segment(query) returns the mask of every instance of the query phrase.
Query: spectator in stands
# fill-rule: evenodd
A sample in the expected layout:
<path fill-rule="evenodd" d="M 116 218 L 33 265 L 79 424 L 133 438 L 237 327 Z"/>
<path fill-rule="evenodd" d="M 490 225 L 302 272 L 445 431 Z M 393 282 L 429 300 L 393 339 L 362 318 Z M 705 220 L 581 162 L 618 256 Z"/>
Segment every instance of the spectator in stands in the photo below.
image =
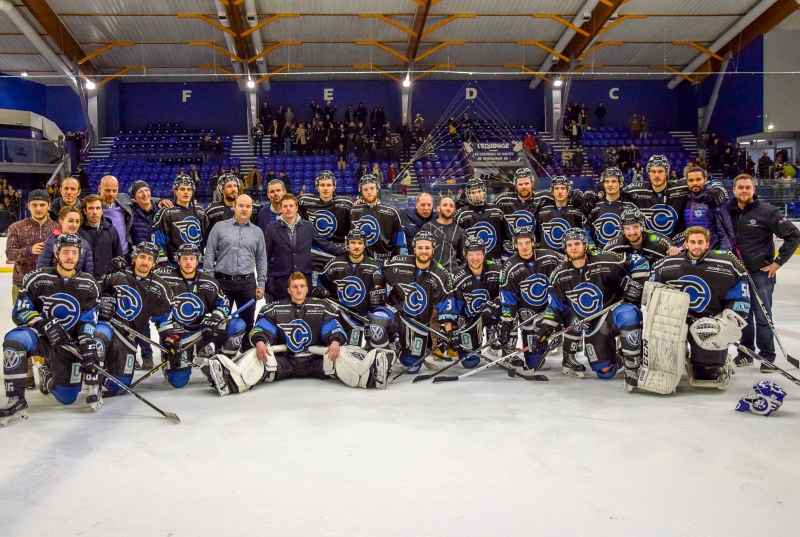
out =
<path fill-rule="evenodd" d="M 700 161 L 704 163 L 706 162 L 706 154 L 707 148 L 709 144 L 709 136 L 707 132 L 702 133 L 697 142 L 698 154 Z"/>
<path fill-rule="evenodd" d="M 580 147 L 577 147 L 572 157 L 572 163 L 573 167 L 581 169 L 585 165 L 585 160 L 584 155 Z"/>
<path fill-rule="evenodd" d="M 278 128 L 281 134 L 286 123 L 284 106 L 280 105 L 275 113 L 275 119 L 278 123 Z"/>
<path fill-rule="evenodd" d="M 292 139 L 293 139 L 295 128 L 293 124 L 286 122 L 283 128 L 282 132 L 283 148 L 283 152 L 282 152 L 284 156 L 290 156 L 291 154 Z"/>
<path fill-rule="evenodd" d="M 403 122 L 399 130 L 400 132 L 400 137 L 402 144 L 403 160 L 409 160 L 411 153 L 411 147 L 413 143 L 413 136 L 412 132 L 407 123 L 408 122 Z"/>
<path fill-rule="evenodd" d="M 347 151 L 344 144 L 340 143 L 337 148 L 334 154 L 337 159 L 337 164 L 338 170 L 342 171 L 346 170 L 347 166 Z"/>
<path fill-rule="evenodd" d="M 69 177 L 65 179 L 61 186 L 61 197 L 52 200 L 49 213 L 51 220 L 58 221 L 61 209 L 65 207 L 70 206 L 80 209 L 81 205 L 80 198 L 81 189 L 77 179 Z"/>
<path fill-rule="evenodd" d="M 472 131 L 473 121 L 469 116 L 468 112 L 464 112 L 463 116 L 461 120 L 461 136 L 462 140 L 466 142 L 472 140 Z"/>
<path fill-rule="evenodd" d="M 638 148 L 633 144 L 630 145 L 628 157 L 630 165 L 634 165 L 636 163 L 641 161 L 641 154 Z"/>
<path fill-rule="evenodd" d="M 562 155 L 562 165 L 567 168 L 572 166 L 572 160 L 573 154 L 571 150 L 571 146 L 568 148 L 564 148 Z"/>
<path fill-rule="evenodd" d="M 631 169 L 632 175 L 632 182 L 643 182 L 644 173 L 644 169 L 639 161 L 636 161 Z"/>
<path fill-rule="evenodd" d="M 307 155 L 307 134 L 306 125 L 301 122 L 298 126 L 295 132 L 295 143 L 297 150 L 298 155 Z"/>
<path fill-rule="evenodd" d="M 201 176 L 199 171 L 194 163 L 192 163 L 187 173 L 194 181 L 196 186 L 195 187 L 195 193 L 200 186 L 201 180 Z M 135 242 L 134 244 L 139 244 Z"/>
<path fill-rule="evenodd" d="M 285 187 L 287 193 L 293 193 L 291 178 L 285 173 L 285 170 L 280 170 L 279 172 L 278 179 L 282 181 Z"/>
<path fill-rule="evenodd" d="M 356 180 L 360 180 L 362 176 L 368 173 L 367 164 L 365 161 L 362 161 L 357 171 L 356 169 L 355 175 Z"/>
<path fill-rule="evenodd" d="M 211 139 L 210 135 L 205 135 L 202 141 L 201 139 L 199 148 L 204 164 L 208 164 L 211 154 L 214 148 Z"/>
<path fill-rule="evenodd" d="M 96 195 L 89 195 L 82 201 L 84 220 L 79 230 L 79 235 L 90 243 L 94 262 L 94 277 L 98 280 L 107 273 L 107 267 L 113 258 L 125 256 L 121 244 L 121 239 L 114 225 L 104 216 L 103 203 L 100 197 Z"/>
<path fill-rule="evenodd" d="M 356 113 L 353 105 L 348 105 L 344 115 L 344 122 L 347 124 L 353 123 L 354 125 L 356 121 Z"/>
<path fill-rule="evenodd" d="M 726 147 L 721 158 L 722 165 L 723 169 L 723 177 L 729 179 L 735 178 L 736 170 L 736 155 L 732 151 L 732 147 Z"/>
<path fill-rule="evenodd" d="M 575 120 L 577 123 L 578 117 L 580 114 L 581 107 L 580 106 L 577 102 L 573 102 L 573 104 L 569 109 L 569 116 L 571 120 Z"/>
<path fill-rule="evenodd" d="M 274 156 L 278 154 L 279 143 L 282 133 L 281 128 L 277 119 L 273 119 L 272 123 L 267 129 L 264 134 L 269 137 L 270 145 L 270 150 L 269 155 Z"/>
<path fill-rule="evenodd" d="M 5 235 L 9 227 L 14 221 L 12 215 L 4 203 L 0 203 L 0 234 Z"/>
<path fill-rule="evenodd" d="M 80 188 L 83 191 L 90 191 L 89 175 L 85 170 L 83 165 L 79 165 L 77 168 L 77 177 Z"/>
<path fill-rule="evenodd" d="M 268 173 L 265 175 L 262 181 L 262 184 L 268 184 L 273 181 L 278 179 L 278 177 L 274 170 L 275 169 L 269 169 Z"/>
<path fill-rule="evenodd" d="M 60 181 L 57 175 L 53 180 L 48 183 L 47 188 L 48 193 L 53 201 L 60 197 Z"/>
<path fill-rule="evenodd" d="M 295 120 L 295 115 L 292 111 L 291 107 L 287 107 L 284 116 L 285 124 L 291 125 L 295 125 L 294 118 Z"/>
<path fill-rule="evenodd" d="M 736 163 L 737 175 L 740 174 L 746 173 L 747 161 L 746 152 L 742 149 L 737 149 L 735 157 Z"/>
<path fill-rule="evenodd" d="M 677 174 L 677 170 L 673 167 L 670 172 L 670 174 L 668 178 L 668 181 L 672 182 L 676 181 L 680 179 Z"/>
<path fill-rule="evenodd" d="M 359 103 L 359 104 L 356 110 L 356 122 L 365 123 L 367 118 L 368 114 L 367 110 L 363 103 Z"/>
<path fill-rule="evenodd" d="M 220 138 L 217 138 L 214 143 L 213 148 L 213 164 L 221 164 L 223 160 L 223 157 L 225 150 L 224 144 Z"/>
<path fill-rule="evenodd" d="M 373 164 L 373 168 L 371 173 L 378 179 L 379 183 L 382 187 L 385 186 L 384 181 L 384 175 L 380 166 L 378 162 L 377 162 Z"/>
<path fill-rule="evenodd" d="M 265 133 L 264 127 L 261 123 L 259 119 L 256 119 L 254 125 L 253 125 L 251 134 L 253 138 L 254 146 L 254 156 L 263 156 L 263 140 Z M 277 125 L 277 120 L 273 120 L 273 124 Z M 272 155 L 272 152 L 269 153 Z"/>
<path fill-rule="evenodd" d="M 631 139 L 638 139 L 641 127 L 641 123 L 638 115 L 634 113 L 632 117 L 628 122 L 629 129 L 630 131 L 630 135 Z"/>
<path fill-rule="evenodd" d="M 328 100 L 330 101 L 326 101 L 326 105 L 324 111 L 325 115 L 330 117 L 330 120 L 333 121 L 335 116 L 335 113 L 338 109 L 338 107 L 333 106 L 332 101 L 333 100 Z"/>
<path fill-rule="evenodd" d="M 773 161 L 769 156 L 768 151 L 764 150 L 762 155 L 758 161 L 758 169 L 759 177 L 763 179 L 765 178 L 769 178 L 770 172 L 770 167 L 773 166 Z"/>
<path fill-rule="evenodd" d="M 598 125 L 603 126 L 604 124 L 604 119 L 607 113 L 607 112 L 602 102 L 599 103 L 594 112 L 595 116 L 596 116 L 598 121 Z"/>
<path fill-rule="evenodd" d="M 135 202 L 132 206 L 132 213 L 131 236 L 132 243 L 136 245 L 142 242 L 151 240 L 151 229 L 153 220 L 158 209 L 151 196 L 151 192 L 148 182 L 141 180 L 133 182 L 130 189 L 131 195 Z"/>
<path fill-rule="evenodd" d="M 645 139 L 648 137 L 649 127 L 649 121 L 643 114 L 640 119 L 640 126 L 639 139 Z"/>
<path fill-rule="evenodd" d="M 570 123 L 570 134 L 569 132 L 570 140 L 570 148 L 574 147 L 578 147 L 581 145 L 582 135 L 582 131 L 581 126 L 577 124 L 577 121 L 573 119 Z"/>
<path fill-rule="evenodd" d="M 713 137 L 707 150 L 708 168 L 710 172 L 718 172 L 721 168 L 721 157 L 723 149 L 718 138 Z"/>
<path fill-rule="evenodd" d="M 414 128 L 418 136 L 421 134 L 423 135 L 427 132 L 425 119 L 420 115 L 422 114 L 417 113 L 414 122 Z"/>
<path fill-rule="evenodd" d="M 327 130 L 325 126 L 323 121 L 318 121 L 315 126 L 313 130 L 313 136 L 314 146 L 313 148 L 315 156 L 323 156 L 325 152 L 326 138 L 327 134 Z"/>
<path fill-rule="evenodd" d="M 259 117 L 260 121 L 262 125 L 270 125 L 272 121 L 272 112 L 270 107 L 267 102 L 263 102 L 261 107 L 259 111 L 260 112 Z"/>
<path fill-rule="evenodd" d="M 631 154 L 627 146 L 623 144 L 620 149 L 618 153 L 619 159 L 619 166 L 623 172 L 627 172 L 631 165 Z"/>
<path fill-rule="evenodd" d="M 250 172 L 248 173 L 244 182 L 244 190 L 250 192 L 256 192 L 261 189 L 262 182 L 260 173 L 258 169 L 257 165 L 254 165 Z"/>
<path fill-rule="evenodd" d="M 51 236 L 45 241 L 43 249 L 37 260 L 36 268 L 53 267 L 56 263 L 55 255 L 53 251 L 53 247 L 58 236 L 62 234 L 73 234 L 77 235 L 82 221 L 82 215 L 79 209 L 71 206 L 65 206 L 60 212 L 58 220 L 60 227 L 53 230 Z M 94 264 L 91 246 L 86 239 L 81 238 L 82 245 L 82 250 L 75 270 L 79 272 L 83 271 L 94 274 Z"/>
<path fill-rule="evenodd" d="M 588 130 L 589 124 L 589 115 L 587 109 L 582 108 L 578 117 L 578 123 L 584 131 Z"/>
<path fill-rule="evenodd" d="M 395 164 L 391 163 L 387 171 L 386 178 L 388 184 L 390 185 L 394 183 L 398 175 L 398 171 Z"/>
<path fill-rule="evenodd" d="M 537 147 L 535 138 L 528 132 L 523 140 L 523 145 L 527 151 L 533 153 L 535 147 Z"/>
<path fill-rule="evenodd" d="M 15 220 L 20 217 L 20 205 L 21 193 L 17 191 L 14 196 L 4 196 L 4 203 L 5 205 L 11 213 Z"/>
<path fill-rule="evenodd" d="M 604 168 L 619 166 L 619 156 L 617 153 L 615 148 L 610 147 L 606 149 L 604 156 L 603 164 Z"/>

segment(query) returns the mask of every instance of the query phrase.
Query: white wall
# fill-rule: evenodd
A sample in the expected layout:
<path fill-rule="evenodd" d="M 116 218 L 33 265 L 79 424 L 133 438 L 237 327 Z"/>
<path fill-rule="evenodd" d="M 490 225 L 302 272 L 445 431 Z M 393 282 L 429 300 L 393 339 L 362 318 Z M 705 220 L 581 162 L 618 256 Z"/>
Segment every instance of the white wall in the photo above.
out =
<path fill-rule="evenodd" d="M 764 130 L 772 122 L 775 131 L 800 131 L 800 106 L 798 106 L 798 92 L 800 92 L 800 75 L 768 74 L 772 72 L 800 72 L 800 30 L 787 31 L 783 30 L 773 30 L 764 35 Z"/>

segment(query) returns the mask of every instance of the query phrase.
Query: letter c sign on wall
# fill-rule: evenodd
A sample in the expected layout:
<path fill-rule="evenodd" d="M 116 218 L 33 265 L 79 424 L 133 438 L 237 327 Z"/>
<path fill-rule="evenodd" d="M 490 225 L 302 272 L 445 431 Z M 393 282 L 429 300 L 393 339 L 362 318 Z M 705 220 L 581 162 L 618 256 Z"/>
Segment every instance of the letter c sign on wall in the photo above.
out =
<path fill-rule="evenodd" d="M 615 88 L 611 88 L 609 92 L 609 98 L 613 100 L 618 100 L 619 98 L 618 91 L 619 93 L 619 89 L 620 88 L 616 87 Z"/>

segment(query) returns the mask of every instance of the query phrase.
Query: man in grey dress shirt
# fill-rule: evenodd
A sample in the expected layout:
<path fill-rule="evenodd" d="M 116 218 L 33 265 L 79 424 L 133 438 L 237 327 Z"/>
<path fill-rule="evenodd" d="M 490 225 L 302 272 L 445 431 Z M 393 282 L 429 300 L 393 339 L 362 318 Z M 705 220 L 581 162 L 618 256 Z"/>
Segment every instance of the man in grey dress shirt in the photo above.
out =
<path fill-rule="evenodd" d="M 267 260 L 264 236 L 261 229 L 250 222 L 253 206 L 252 199 L 247 195 L 239 195 L 235 203 L 234 218 L 217 223 L 210 232 L 204 258 L 204 270 L 218 281 L 221 289 L 230 300 L 232 309 L 238 308 L 253 298 L 259 300 L 264 297 L 267 274 Z M 255 304 L 243 311 L 240 317 L 246 324 L 246 335 L 253 328 L 255 309 Z M 249 336 L 242 340 L 242 353 L 250 348 Z"/>

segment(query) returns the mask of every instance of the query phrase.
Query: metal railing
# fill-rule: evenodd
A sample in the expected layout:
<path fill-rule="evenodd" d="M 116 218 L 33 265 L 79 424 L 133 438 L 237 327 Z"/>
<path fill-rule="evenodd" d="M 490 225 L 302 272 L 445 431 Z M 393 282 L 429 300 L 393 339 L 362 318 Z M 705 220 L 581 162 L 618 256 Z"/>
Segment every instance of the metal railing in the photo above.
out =
<path fill-rule="evenodd" d="M 20 138 L 0 138 L 0 162 L 9 164 L 30 165 L 58 165 L 65 153 L 65 142 L 61 141 L 40 140 Z"/>

